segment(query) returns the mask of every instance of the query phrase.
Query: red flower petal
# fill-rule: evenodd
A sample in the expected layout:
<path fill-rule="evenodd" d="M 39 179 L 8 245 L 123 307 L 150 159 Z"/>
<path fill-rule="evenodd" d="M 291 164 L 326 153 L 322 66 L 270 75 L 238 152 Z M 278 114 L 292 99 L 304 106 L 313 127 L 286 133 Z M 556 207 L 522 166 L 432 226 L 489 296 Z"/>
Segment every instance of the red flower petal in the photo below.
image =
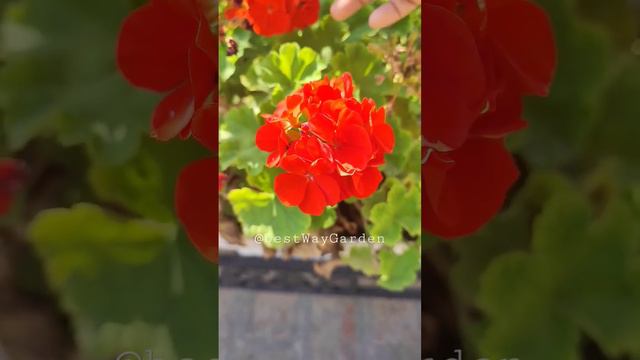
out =
<path fill-rule="evenodd" d="M 12 159 L 0 159 L 0 216 L 8 212 L 13 202 L 14 196 L 15 194 L 23 184 L 26 179 L 26 168 L 23 163 Z"/>
<path fill-rule="evenodd" d="M 468 131 L 484 106 L 486 88 L 483 65 L 480 58 L 474 37 L 463 20 L 451 12 L 439 6 L 425 5 L 423 9 L 426 20 L 424 34 L 427 48 L 423 51 L 428 55 L 423 60 L 423 81 L 425 85 L 424 98 L 426 111 L 425 115 L 424 134 L 428 142 L 435 146 L 453 149 L 462 145 L 468 136 Z"/>
<path fill-rule="evenodd" d="M 327 202 L 324 193 L 320 187 L 316 182 L 310 181 L 307 186 L 304 198 L 299 205 L 300 210 L 304 213 L 315 216 L 320 216 L 324 211 L 327 206 Z"/>
<path fill-rule="evenodd" d="M 439 208 L 440 195 L 443 191 L 445 184 L 448 172 L 451 167 L 455 166 L 455 162 L 445 154 L 441 154 L 437 152 L 432 152 L 426 156 L 426 163 L 429 166 L 423 165 L 422 170 L 422 174 L 423 190 L 422 194 L 430 203 L 433 208 Z"/>
<path fill-rule="evenodd" d="M 321 102 L 322 101 L 333 100 L 341 98 L 341 94 L 340 90 L 335 88 L 328 85 L 322 85 L 318 87 L 317 91 L 317 95 Z"/>
<path fill-rule="evenodd" d="M 317 175 L 330 174 L 334 172 L 335 165 L 328 159 L 326 158 L 318 158 L 318 159 L 314 161 L 309 169 L 309 172 L 314 175 Z"/>
<path fill-rule="evenodd" d="M 218 44 L 216 39 L 207 20 L 205 12 L 207 11 L 207 5 L 201 5 L 198 12 L 199 20 L 199 24 L 195 42 L 197 47 L 210 58 L 210 63 L 217 71 L 217 64 L 218 60 L 217 51 Z M 207 4 L 207 1 L 201 1 L 202 4 Z M 209 5 L 213 6 L 212 1 Z"/>
<path fill-rule="evenodd" d="M 295 95 L 288 96 L 286 99 L 287 110 L 292 110 L 301 104 L 303 99 L 302 96 L 294 94 Z"/>
<path fill-rule="evenodd" d="M 372 145 L 368 133 L 363 127 L 349 124 L 337 128 L 336 137 L 335 159 L 339 162 L 341 166 L 348 170 L 351 169 L 364 169 L 371 158 L 372 154 Z"/>
<path fill-rule="evenodd" d="M 274 181 L 274 191 L 282 203 L 287 206 L 298 206 L 302 202 L 307 190 L 307 180 L 305 176 L 284 173 L 277 176 Z"/>
<path fill-rule="evenodd" d="M 179 175 L 176 187 L 175 196 L 176 211 L 179 220 L 183 224 L 190 239 L 203 256 L 212 262 L 217 262 L 218 252 L 218 234 L 216 225 L 218 214 L 217 189 L 216 184 L 219 178 L 216 159 L 203 159 L 190 164 L 183 169 Z"/>
<path fill-rule="evenodd" d="M 479 136 L 497 138 L 501 138 L 509 134 L 525 128 L 528 124 L 522 118 L 523 105 L 521 96 L 517 92 L 509 91 L 504 91 L 496 100 L 495 109 L 480 117 L 473 126 L 471 133 L 475 136 Z"/>
<path fill-rule="evenodd" d="M 291 22 L 292 30 L 297 29 L 302 29 L 307 27 L 313 24 L 318 20 L 320 8 L 319 0 L 288 0 L 289 5 L 289 9 L 292 9 L 291 14 Z"/>
<path fill-rule="evenodd" d="M 468 235 L 478 230 L 501 210 L 508 191 L 518 177 L 518 170 L 508 152 L 505 148 L 502 140 L 486 139 L 474 139 L 469 141 L 461 148 L 448 154 L 450 159 L 456 164 L 450 167 L 434 166 L 428 159 L 424 172 L 425 181 L 429 181 L 430 177 L 444 179 L 440 191 L 436 194 L 427 192 L 423 210 L 424 222 L 427 231 L 435 235 L 445 238 L 453 238 Z"/>
<path fill-rule="evenodd" d="M 218 191 L 222 191 L 223 188 L 227 180 L 227 178 L 226 174 L 222 173 L 219 173 L 218 178 Z"/>
<path fill-rule="evenodd" d="M 119 35 L 117 50 L 117 63 L 124 76 L 134 85 L 151 90 L 162 92 L 169 91 L 182 83 L 188 76 L 188 50 L 194 40 L 198 25 L 196 20 L 187 10 L 163 0 L 154 0 L 131 13 L 124 22 Z"/>
<path fill-rule="evenodd" d="M 283 131 L 279 125 L 272 123 L 267 123 L 260 127 L 256 133 L 256 146 L 261 150 L 267 152 L 272 152 L 278 150 L 278 140 Z"/>
<path fill-rule="evenodd" d="M 217 145 L 216 131 L 218 124 L 218 114 L 216 106 L 213 104 L 199 110 L 192 121 L 191 128 L 193 137 L 208 149 L 213 152 L 217 152 Z"/>
<path fill-rule="evenodd" d="M 264 36 L 270 36 L 282 34 L 291 31 L 291 19 L 286 10 L 284 0 L 275 1 L 271 0 L 246 0 L 249 7 L 248 14 L 248 18 L 251 23 L 256 34 Z"/>
<path fill-rule="evenodd" d="M 322 192 L 327 205 L 332 206 L 336 204 L 341 200 L 340 195 L 340 188 L 338 184 L 334 178 L 330 176 L 326 175 L 316 175 L 315 180 Z"/>
<path fill-rule="evenodd" d="M 217 75 L 217 67 L 215 63 L 212 63 L 208 55 L 198 48 L 194 46 L 189 51 L 189 69 L 190 67 L 189 81 L 191 84 L 191 91 L 193 95 L 196 108 L 199 108 L 212 93 L 216 87 Z"/>
<path fill-rule="evenodd" d="M 391 153 L 395 145 L 395 140 L 392 127 L 387 124 L 376 125 L 373 129 L 373 135 L 378 145 L 382 148 L 385 153 Z"/>
<path fill-rule="evenodd" d="M 234 7 L 230 7 L 224 11 L 224 15 L 225 19 L 230 20 L 241 20 L 246 18 L 247 16 L 247 9 L 243 8 Z"/>
<path fill-rule="evenodd" d="M 488 34 L 500 53 L 505 57 L 507 63 L 511 66 L 524 93 L 541 96 L 547 95 L 555 72 L 557 60 L 556 48 L 550 20 L 544 11 L 538 5 L 526 0 L 504 0 L 500 1 L 488 1 L 488 10 L 490 18 L 488 25 Z"/>
<path fill-rule="evenodd" d="M 297 155 L 291 154 L 292 155 L 287 155 L 282 158 L 280 165 L 282 169 L 289 173 L 300 175 L 305 175 L 308 169 L 310 164 Z"/>
<path fill-rule="evenodd" d="M 184 84 L 165 97 L 158 105 L 154 112 L 152 120 L 152 131 L 151 135 L 158 140 L 165 141 L 170 139 L 176 136 L 188 126 L 194 114 L 194 101 L 189 84 Z"/>
<path fill-rule="evenodd" d="M 216 88 L 218 77 L 218 72 L 217 59 L 214 55 L 217 51 L 216 42 L 208 23 L 204 17 L 199 21 L 198 30 L 195 40 L 195 44 L 189 50 L 189 78 L 192 85 L 196 107 L 199 107 Z"/>
<path fill-rule="evenodd" d="M 308 123 L 309 130 L 325 142 L 331 144 L 334 142 L 335 133 L 336 125 L 334 121 L 324 113 L 319 112 L 315 113 Z"/>
<path fill-rule="evenodd" d="M 344 73 L 340 76 L 340 77 L 336 79 L 334 85 L 338 88 L 342 89 L 344 98 L 351 98 L 353 95 L 353 84 L 352 75 L 348 72 Z"/>
<path fill-rule="evenodd" d="M 377 168 L 373 167 L 369 167 L 363 171 L 355 173 L 352 177 L 353 186 L 354 192 L 354 196 L 362 199 L 366 198 L 370 196 L 377 190 L 379 185 L 383 178 L 381 172 Z"/>

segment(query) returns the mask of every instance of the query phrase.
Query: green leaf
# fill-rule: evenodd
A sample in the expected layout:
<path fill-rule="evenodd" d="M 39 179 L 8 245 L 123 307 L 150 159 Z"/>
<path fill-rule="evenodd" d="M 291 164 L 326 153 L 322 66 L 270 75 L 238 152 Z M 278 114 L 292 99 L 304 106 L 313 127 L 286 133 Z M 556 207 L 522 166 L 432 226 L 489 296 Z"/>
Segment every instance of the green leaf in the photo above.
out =
<path fill-rule="evenodd" d="M 421 164 L 421 156 L 422 144 L 420 134 L 407 130 L 408 126 L 401 124 L 402 118 L 395 112 L 390 112 L 387 118 L 387 122 L 392 126 L 395 138 L 395 146 L 392 153 L 385 156 L 385 163 L 381 169 L 387 176 L 400 176 L 409 173 L 413 173 L 419 176 Z M 419 117 L 412 119 L 415 124 L 411 124 L 410 126 L 419 128 Z"/>
<path fill-rule="evenodd" d="M 461 301 L 472 303 L 476 297 L 479 286 L 479 279 L 478 274 L 482 274 L 496 257 L 500 256 L 513 251 L 526 249 L 529 245 L 530 235 L 528 227 L 529 217 L 521 206 L 513 206 L 506 212 L 501 214 L 490 222 L 484 229 L 472 236 L 455 241 L 451 244 L 455 250 L 458 259 L 451 272 L 452 285 Z"/>
<path fill-rule="evenodd" d="M 38 215 L 29 228 L 29 236 L 43 261 L 49 281 L 60 296 L 62 305 L 75 321 L 96 325 L 112 322 L 125 324 L 133 320 L 158 321 L 166 316 L 166 300 L 170 294 L 169 280 L 171 276 L 169 252 L 169 245 L 175 236 L 175 227 L 142 220 L 123 220 L 109 215 L 95 205 L 79 204 L 70 209 L 56 209 L 45 211 Z"/>
<path fill-rule="evenodd" d="M 98 206 L 87 204 L 78 204 L 69 209 L 52 209 L 41 212 L 29 226 L 28 233 L 40 254 L 47 259 L 46 266 L 54 284 L 60 285 L 66 282 L 72 274 L 79 274 L 90 277 L 100 269 L 101 264 L 115 261 L 123 264 L 138 265 L 149 263 L 159 254 L 166 242 L 174 236 L 175 226 L 144 220 L 123 220 L 108 214 Z"/>
<path fill-rule="evenodd" d="M 640 311 L 637 306 L 640 301 L 640 286 L 637 281 L 640 271 L 637 249 L 640 244 L 640 224 L 637 214 L 627 199 L 615 195 L 600 213 L 594 213 L 585 197 L 573 189 L 565 189 L 552 195 L 533 224 L 533 246 L 530 254 L 519 252 L 508 254 L 494 261 L 482 278 L 480 304 L 489 317 L 489 325 L 480 343 L 482 355 L 494 357 L 516 356 L 534 359 L 578 359 L 580 333 L 584 333 L 596 342 L 612 358 L 628 354 L 640 354 L 640 347 L 636 341 L 640 336 Z"/>
<path fill-rule="evenodd" d="M 335 21 L 330 15 L 326 15 L 310 27 L 298 32 L 293 32 L 282 37 L 282 39 L 278 39 L 281 43 L 288 42 L 295 42 L 304 47 L 309 47 L 320 53 L 323 48 L 328 47 L 332 49 L 339 49 L 343 44 L 343 40 L 347 34 L 346 32 L 347 27 L 343 22 Z"/>
<path fill-rule="evenodd" d="M 280 96 L 272 99 L 273 104 L 279 102 L 286 95 L 301 87 L 305 83 L 320 79 L 322 72 L 326 67 L 326 65 L 316 52 L 310 48 L 306 47 L 301 48 L 297 43 L 285 43 L 280 46 L 278 51 L 272 51 L 265 56 L 258 57 L 253 61 L 252 65 L 247 73 L 241 76 L 241 82 L 248 90 L 262 92 L 270 94 L 277 90 Z"/>
<path fill-rule="evenodd" d="M 392 246 L 403 240 L 402 230 L 405 229 L 411 236 L 419 236 L 421 229 L 421 213 L 420 209 L 421 201 L 421 195 L 419 185 L 413 182 L 408 188 L 403 184 L 399 182 L 395 182 L 391 187 L 388 193 L 386 202 L 375 204 L 371 210 L 370 219 L 372 225 L 369 230 L 371 235 L 377 238 L 382 237 L 386 246 Z"/>
<path fill-rule="evenodd" d="M 635 17 L 632 8 L 633 4 L 625 0 L 611 0 L 605 3 L 597 0 L 579 0 L 578 4 L 580 12 L 588 19 L 598 23 L 607 28 L 618 47 L 622 50 L 627 50 L 636 38 L 636 31 L 638 23 L 637 17 Z"/>
<path fill-rule="evenodd" d="M 150 350 L 154 359 L 160 358 L 173 359 L 178 358 L 175 354 L 168 329 L 165 325 L 152 325 L 138 320 L 127 324 L 113 323 L 111 322 L 95 327 L 90 324 L 77 324 L 77 337 L 81 354 L 86 358 L 93 359 L 115 359 L 126 353 L 132 354 L 127 359 L 135 359 L 137 354 L 141 359 L 149 355 Z"/>
<path fill-rule="evenodd" d="M 341 260 L 353 269 L 361 272 L 369 276 L 377 275 L 379 272 L 379 265 L 371 246 L 350 246 L 346 254 L 341 254 Z"/>
<path fill-rule="evenodd" d="M 99 198 L 125 207 L 138 214 L 162 221 L 171 221 L 173 217 L 172 209 L 164 197 L 159 195 L 164 193 L 167 187 L 164 181 L 162 169 L 157 159 L 140 154 L 134 159 L 122 165 L 111 166 L 100 163 L 95 163 L 90 167 L 88 176 L 92 187 Z"/>
<path fill-rule="evenodd" d="M 640 135 L 640 124 L 638 120 L 640 116 L 640 110 L 637 104 L 638 99 L 637 95 L 640 90 L 640 61 L 636 58 L 625 58 L 621 63 L 621 67 L 606 90 L 604 95 L 605 105 L 603 114 L 593 134 L 593 145 L 590 150 L 592 156 L 613 155 L 635 165 L 640 164 L 640 153 L 637 148 L 637 140 Z"/>
<path fill-rule="evenodd" d="M 132 246 L 127 257 L 107 255 L 116 249 L 100 248 L 96 250 L 94 265 L 91 272 L 76 266 L 67 275 L 65 282 L 56 282 L 56 291 L 60 294 L 62 306 L 71 316 L 80 344 L 86 355 L 116 355 L 115 351 L 137 351 L 151 349 L 157 357 L 206 359 L 217 358 L 217 276 L 216 267 L 202 258 L 183 233 L 177 241 L 161 241 L 162 247 L 151 261 L 131 260 L 135 253 L 141 251 Z M 48 269 L 63 257 L 50 245 L 40 241 L 35 244 Z M 60 226 L 81 228 L 88 219 L 62 220 Z M 136 234 L 121 233 L 117 240 L 134 242 Z M 61 232 L 39 224 L 41 230 L 34 230 L 40 239 L 44 230 Z M 77 246 L 64 250 L 71 255 L 82 247 Z M 122 333 L 136 332 L 136 336 L 116 336 Z M 108 229 L 99 227 L 99 232 L 108 233 Z M 90 242 L 92 238 L 88 237 L 85 241 Z M 98 255 L 106 259 L 97 259 Z M 96 223 L 89 223 L 92 228 Z"/>
<path fill-rule="evenodd" d="M 336 209 L 333 207 L 329 208 L 326 208 L 324 212 L 319 216 L 312 216 L 311 229 L 318 230 L 326 229 L 332 227 L 336 223 L 337 217 Z"/>
<path fill-rule="evenodd" d="M 219 70 L 219 74 L 220 84 L 225 81 L 226 81 L 233 76 L 236 70 L 235 63 L 235 56 L 228 56 L 227 51 L 224 46 L 219 46 L 218 52 Z"/>
<path fill-rule="evenodd" d="M 227 42 L 224 46 L 219 46 L 219 71 L 220 87 L 236 73 L 236 63 L 244 56 L 245 50 L 251 46 L 250 40 L 251 34 L 250 32 L 240 28 L 235 29 L 230 29 L 226 32 L 225 37 L 227 41 L 232 40 L 235 42 L 237 50 L 235 54 L 231 55 L 227 55 L 227 50 L 229 46 Z"/>
<path fill-rule="evenodd" d="M 261 151 L 255 146 L 255 139 L 256 133 L 260 125 L 257 117 L 248 107 L 238 107 L 231 110 L 224 115 L 219 132 L 219 158 L 221 170 L 224 170 L 232 166 L 245 171 L 250 175 L 257 175 L 262 171 L 268 154 Z"/>
<path fill-rule="evenodd" d="M 350 43 L 345 46 L 344 52 L 339 52 L 333 57 L 331 65 L 332 72 L 336 75 L 346 72 L 351 73 L 354 83 L 354 88 L 359 96 L 371 98 L 379 105 L 385 103 L 385 96 L 391 88 L 390 84 L 386 76 L 386 65 L 381 61 L 368 50 L 366 46 L 361 43 Z"/>
<path fill-rule="evenodd" d="M 258 189 L 265 192 L 273 192 L 274 186 L 274 181 L 275 177 L 282 171 L 276 168 L 269 168 L 265 167 L 261 172 L 256 175 L 249 174 L 246 179 L 249 185 Z"/>
<path fill-rule="evenodd" d="M 559 60 L 555 78 L 548 98 L 531 98 L 527 100 L 526 115 L 530 125 L 529 129 L 520 135 L 525 143 L 523 149 L 527 156 L 535 165 L 546 167 L 562 165 L 574 161 L 586 147 L 601 108 L 600 94 L 607 80 L 607 73 L 612 61 L 611 42 L 603 30 L 586 22 L 577 15 L 574 0 L 540 0 L 539 2 L 550 15 L 557 44 Z"/>
<path fill-rule="evenodd" d="M 178 358 L 207 359 L 218 359 L 218 274 L 217 267 L 204 259 L 193 246 L 184 233 L 180 234 L 175 251 L 177 262 L 176 277 L 181 280 L 175 283 L 173 294 L 167 310 L 167 322 Z"/>
<path fill-rule="evenodd" d="M 537 283 L 525 253 L 515 253 L 496 260 L 482 278 L 481 306 L 490 316 L 489 326 L 480 340 L 480 353 L 486 358 L 506 358 L 564 360 L 578 360 L 579 334 L 574 326 L 554 310 L 548 287 Z"/>
<path fill-rule="evenodd" d="M 287 237 L 299 236 L 307 231 L 311 224 L 311 216 L 302 213 L 297 207 L 286 207 L 279 202 L 273 193 L 257 192 L 248 188 L 242 188 L 230 191 L 228 195 L 228 199 L 232 206 L 234 212 L 242 224 L 243 232 L 246 237 L 254 237 L 257 235 L 262 236 L 263 245 L 273 248 L 281 248 L 293 243 L 286 243 L 282 240 Z"/>
<path fill-rule="evenodd" d="M 181 141 L 159 142 L 153 139 L 148 138 L 143 140 L 141 148 L 137 155 L 121 165 L 113 165 L 93 158 L 88 171 L 88 180 L 95 195 L 104 202 L 110 205 L 116 205 L 124 211 L 160 221 L 167 222 L 174 221 L 175 217 L 173 212 L 174 206 L 175 185 L 180 171 L 193 160 L 210 156 L 210 153 L 195 141 Z"/>
<path fill-rule="evenodd" d="M 364 6 L 352 16 L 345 20 L 348 26 L 348 37 L 346 41 L 352 43 L 357 43 L 369 40 L 374 39 L 377 31 L 372 29 L 371 28 L 368 23 L 369 15 L 375 8 L 370 4 Z"/>
<path fill-rule="evenodd" d="M 421 136 L 421 112 L 420 99 L 413 97 L 398 97 L 393 101 L 393 105 L 389 113 L 389 118 L 393 119 L 397 122 L 398 126 L 408 131 L 413 135 L 417 136 Z"/>
<path fill-rule="evenodd" d="M 413 244 L 400 254 L 396 254 L 392 249 L 385 248 L 381 250 L 379 254 L 380 270 L 380 277 L 378 280 L 378 285 L 392 291 L 400 291 L 416 282 L 417 272 L 420 268 L 421 263 L 419 246 Z"/>
<path fill-rule="evenodd" d="M 130 10 L 129 0 L 120 0 L 104 3 L 66 0 L 53 3 L 45 0 L 14 2 L 12 8 L 5 16 L 5 26 L 15 29 L 21 29 L 21 38 L 40 39 L 20 48 L 10 47 L 0 74 L 0 105 L 5 113 L 4 126 L 10 150 L 18 150 L 34 137 L 45 135 L 54 136 L 65 146 L 84 144 L 95 158 L 114 164 L 122 163 L 131 157 L 138 149 L 140 137 L 148 132 L 150 115 L 157 97 L 129 86 L 116 69 L 113 42 L 123 19 Z M 66 19 L 61 27 L 60 19 Z"/>

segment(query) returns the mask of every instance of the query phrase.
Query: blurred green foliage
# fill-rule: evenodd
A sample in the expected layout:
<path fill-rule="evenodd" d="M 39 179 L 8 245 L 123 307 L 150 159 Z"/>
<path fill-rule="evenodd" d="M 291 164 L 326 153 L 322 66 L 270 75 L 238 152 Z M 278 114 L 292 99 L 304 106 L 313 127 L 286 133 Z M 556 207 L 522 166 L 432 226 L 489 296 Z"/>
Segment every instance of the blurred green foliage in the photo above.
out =
<path fill-rule="evenodd" d="M 538 0 L 552 18 L 559 51 L 559 67 L 550 97 L 529 100 L 525 111 L 530 128 L 510 139 L 511 148 L 519 159 L 523 170 L 522 185 L 515 189 L 503 213 L 477 234 L 453 243 L 427 239 L 425 252 L 427 260 L 447 275 L 454 291 L 459 323 L 468 353 L 488 358 L 517 358 L 523 360 L 640 359 L 640 211 L 638 193 L 640 182 L 640 150 L 637 140 L 640 136 L 640 56 L 638 49 L 639 10 L 626 1 L 558 0 Z M 454 262 L 443 262 L 443 253 L 453 252 Z M 594 344 L 599 356 L 587 343 Z"/>
<path fill-rule="evenodd" d="M 180 169 L 191 161 L 210 155 L 195 142 L 178 140 L 168 143 L 159 143 L 149 139 L 149 124 L 153 108 L 161 97 L 132 88 L 118 72 L 115 63 L 115 45 L 121 22 L 141 2 L 126 0 L 105 1 L 67 0 L 15 0 L 2 2 L 0 87 L 0 150 L 3 156 L 21 157 L 27 161 L 31 170 L 29 187 L 12 214 L 0 222 L 0 226 L 12 227 L 31 241 L 43 263 L 48 281 L 69 317 L 81 359 L 108 359 L 127 351 L 141 353 L 151 348 L 157 358 L 178 358 L 210 359 L 217 356 L 217 269 L 203 259 L 179 230 L 173 210 L 175 180 Z"/>

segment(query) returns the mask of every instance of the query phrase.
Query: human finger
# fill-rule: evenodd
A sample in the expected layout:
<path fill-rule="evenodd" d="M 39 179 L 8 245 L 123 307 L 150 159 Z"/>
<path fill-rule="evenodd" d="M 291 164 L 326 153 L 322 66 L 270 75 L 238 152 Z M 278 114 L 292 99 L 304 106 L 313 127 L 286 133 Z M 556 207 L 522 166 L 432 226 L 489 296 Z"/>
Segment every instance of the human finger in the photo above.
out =
<path fill-rule="evenodd" d="M 369 16 L 369 26 L 373 29 L 378 29 L 390 26 L 391 25 L 402 19 L 414 10 L 421 4 L 419 0 L 391 0 L 378 8 Z"/>
<path fill-rule="evenodd" d="M 337 21 L 342 21 L 346 19 L 354 14 L 363 7 L 367 5 L 371 0 L 336 0 L 332 5 L 330 11 L 333 18 Z"/>

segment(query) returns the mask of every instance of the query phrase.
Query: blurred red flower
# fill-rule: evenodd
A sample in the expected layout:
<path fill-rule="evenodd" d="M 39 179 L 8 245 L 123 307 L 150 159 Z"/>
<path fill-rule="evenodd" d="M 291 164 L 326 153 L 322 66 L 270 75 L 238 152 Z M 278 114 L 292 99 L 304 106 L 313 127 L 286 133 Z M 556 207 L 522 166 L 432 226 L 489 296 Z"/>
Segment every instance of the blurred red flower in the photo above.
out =
<path fill-rule="evenodd" d="M 218 217 L 218 193 L 226 180 L 223 174 L 218 174 L 218 160 L 216 156 L 199 160 L 189 164 L 179 173 L 175 191 L 175 205 L 177 217 L 185 229 L 191 241 L 204 257 L 216 263 L 218 259 L 218 227 L 216 226 Z M 195 118 L 192 126 L 203 130 L 195 134 L 200 134 L 199 140 L 213 153 L 217 148 L 217 141 L 215 127 L 218 123 L 218 117 L 217 108 L 212 105 L 203 109 L 200 116 Z"/>
<path fill-rule="evenodd" d="M 527 0 L 428 0 L 423 10 L 427 20 L 425 24 L 425 77 L 425 122 L 423 128 L 425 147 L 423 170 L 424 193 L 423 206 L 424 225 L 427 232 L 446 238 L 454 238 L 470 234 L 478 230 L 501 210 L 507 193 L 518 177 L 518 170 L 504 144 L 503 137 L 527 126 L 522 117 L 522 97 L 528 95 L 544 96 L 548 94 L 556 66 L 556 49 L 549 19 L 542 9 Z"/>
<path fill-rule="evenodd" d="M 216 225 L 218 213 L 218 190 L 216 184 L 218 180 L 218 166 L 217 159 L 210 158 L 196 161 L 188 165 L 181 171 L 176 185 L 175 198 L 175 203 L 177 215 L 184 227 L 191 241 L 204 257 L 213 262 L 218 262 L 218 229 Z"/>
<path fill-rule="evenodd" d="M 193 133 L 195 138 L 199 140 L 207 135 L 198 134 L 202 130 L 207 130 L 192 124 L 194 120 L 201 116 L 206 104 L 212 101 L 211 97 L 217 85 L 217 45 L 206 16 L 210 10 L 203 0 L 150 0 L 150 2 L 131 13 L 124 21 L 119 35 L 117 49 L 117 62 L 120 70 L 127 80 L 136 86 L 149 90 L 168 94 L 157 106 L 152 117 L 152 136 L 160 140 L 168 140 L 178 135 L 185 138 Z"/>
<path fill-rule="evenodd" d="M 26 176 L 26 168 L 23 163 L 12 159 L 0 159 L 0 216 L 6 214 L 10 209 L 16 193 L 24 183 Z"/>
<path fill-rule="evenodd" d="M 311 25 L 318 20 L 320 5 L 318 0 L 246 0 L 247 1 L 232 4 L 225 12 L 225 17 L 229 20 L 234 20 L 247 21 L 255 33 L 259 35 L 266 36 L 281 35 L 298 29 L 302 29 Z"/>
<path fill-rule="evenodd" d="M 267 166 L 280 168 L 286 172 L 278 175 L 274 183 L 275 192 L 282 203 L 288 206 L 298 206 L 302 212 L 312 215 L 321 215 L 324 209 L 350 197 L 366 198 L 375 192 L 383 178 L 377 167 L 384 163 L 384 154 L 393 151 L 395 140 L 391 126 L 386 123 L 384 108 L 377 108 L 371 99 L 356 100 L 353 96 L 353 87 L 351 75 L 347 73 L 331 81 L 327 78 L 307 84 L 280 103 L 273 114 L 264 115 L 265 123 L 256 133 L 256 145 L 260 150 L 271 153 L 267 159 Z"/>
<path fill-rule="evenodd" d="M 218 70 L 217 61 L 217 44 L 212 32 L 207 15 L 213 10 L 213 3 L 201 0 L 152 0 L 134 11 L 125 20 L 118 38 L 117 55 L 118 67 L 127 80 L 134 85 L 148 90 L 169 93 L 156 107 L 152 118 L 151 135 L 160 140 L 168 140 L 177 136 L 185 138 L 191 135 L 211 152 L 217 151 L 217 100 L 216 95 Z M 216 224 L 218 207 L 217 196 L 218 167 L 216 158 L 207 158 L 189 164 L 180 172 L 175 189 L 175 205 L 177 216 L 195 247 L 210 261 L 217 261 L 218 237 Z"/>

